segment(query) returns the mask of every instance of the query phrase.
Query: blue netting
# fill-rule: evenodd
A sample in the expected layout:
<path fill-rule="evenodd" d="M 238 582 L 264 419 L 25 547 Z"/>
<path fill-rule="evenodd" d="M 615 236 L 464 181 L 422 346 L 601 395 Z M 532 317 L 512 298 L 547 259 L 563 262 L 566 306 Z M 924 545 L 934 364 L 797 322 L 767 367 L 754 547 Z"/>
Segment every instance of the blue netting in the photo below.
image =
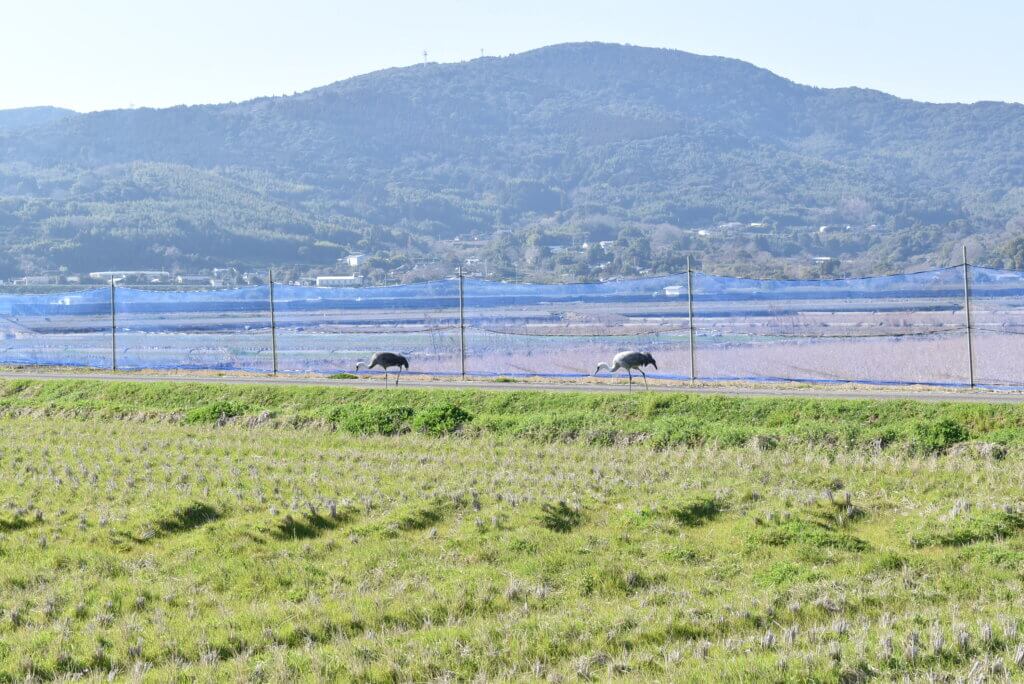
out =
<path fill-rule="evenodd" d="M 261 286 L 238 289 L 188 292 L 154 291 L 125 288 L 116 288 L 118 368 L 126 369 L 180 369 L 237 370 L 264 372 L 272 371 L 272 345 L 270 321 L 269 286 Z"/>
<path fill-rule="evenodd" d="M 659 359 L 660 372 L 649 368 L 649 375 L 676 378 L 688 377 L 688 368 L 680 366 L 664 367 L 660 361 L 662 355 L 688 355 L 687 276 L 683 275 L 589 284 L 547 285 L 498 283 L 467 279 L 465 289 L 468 360 L 467 369 L 475 375 L 529 375 L 574 377 L 592 374 L 600 361 L 609 362 L 617 352 L 630 349 L 649 351 Z"/>
<path fill-rule="evenodd" d="M 1024 273 L 1011 271 L 974 267 L 970 268 L 973 344 L 976 380 L 980 385 L 997 386 L 1024 387 Z"/>
<path fill-rule="evenodd" d="M 969 383 L 963 268 L 957 267 L 896 276 L 816 281 L 771 281 L 692 274 L 697 377 L 701 379 L 769 379 L 958 385 Z M 652 377 L 687 379 L 691 374 L 687 275 L 567 285 L 517 284 L 465 279 L 466 370 L 473 375 L 585 376 L 619 351 L 633 349 L 653 352 L 659 364 Z M 461 369 L 459 280 L 451 279 L 403 286 L 355 288 L 274 287 L 279 370 L 322 373 L 349 371 L 376 351 L 396 351 L 409 357 L 413 372 L 456 375 Z M 269 286 L 226 290 L 184 292 L 116 288 L 118 367 L 269 371 L 273 368 Z M 79 365 L 105 368 L 111 365 L 110 288 L 52 295 L 0 295 L 0 363 Z M 976 382 L 988 386 L 1024 387 L 1024 273 L 970 268 Z"/>
<path fill-rule="evenodd" d="M 48 295 L 0 295 L 0 362 L 8 364 L 86 366 L 91 367 L 109 367 L 111 362 L 110 311 L 110 292 L 106 287 L 92 290 Z"/>
<path fill-rule="evenodd" d="M 352 371 L 358 361 L 367 361 L 375 351 L 390 351 L 406 355 L 417 372 L 439 374 L 459 372 L 460 346 L 458 335 L 459 282 L 455 279 L 400 286 L 357 288 L 324 288 L 281 286 L 275 288 L 276 317 L 278 334 L 279 368 L 283 371 L 328 372 Z"/>
<path fill-rule="evenodd" d="M 697 373 L 707 379 L 772 379 L 825 381 L 858 381 L 875 383 L 956 385 L 969 383 L 966 349 L 966 327 L 962 268 L 951 268 L 885 277 L 813 281 L 764 281 L 697 274 L 694 285 L 698 347 Z"/>

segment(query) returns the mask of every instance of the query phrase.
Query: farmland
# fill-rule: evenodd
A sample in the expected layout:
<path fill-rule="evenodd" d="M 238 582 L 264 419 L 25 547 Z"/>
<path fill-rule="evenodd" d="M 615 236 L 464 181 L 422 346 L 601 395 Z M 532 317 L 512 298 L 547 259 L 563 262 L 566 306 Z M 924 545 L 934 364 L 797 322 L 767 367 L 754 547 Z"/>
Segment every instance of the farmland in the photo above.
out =
<path fill-rule="evenodd" d="M 125 287 L 89 289 L 73 293 L 0 295 L 0 363 L 104 368 L 271 372 L 330 374 L 348 371 L 383 348 L 407 355 L 412 372 L 441 377 L 465 373 L 478 377 L 586 377 L 603 361 L 626 348 L 653 352 L 659 363 L 650 375 L 665 380 L 757 381 L 855 382 L 952 386 L 1023 388 L 1024 281 L 1018 272 L 968 267 L 973 323 L 968 337 L 963 268 L 947 268 L 894 276 L 816 281 L 762 281 L 693 273 L 693 317 L 690 321 L 687 274 L 583 284 L 539 284 L 465 280 L 463 311 L 458 279 L 367 288 L 276 287 L 273 317 L 268 286 L 186 292 Z"/>
<path fill-rule="evenodd" d="M 834 681 L 1019 677 L 1024 656 L 1021 568 L 1024 561 L 1024 407 L 796 399 L 741 399 L 684 395 L 404 390 L 13 380 L 0 383 L 0 681 L 65 677 L 288 681 L 301 680 L 624 679 Z"/>

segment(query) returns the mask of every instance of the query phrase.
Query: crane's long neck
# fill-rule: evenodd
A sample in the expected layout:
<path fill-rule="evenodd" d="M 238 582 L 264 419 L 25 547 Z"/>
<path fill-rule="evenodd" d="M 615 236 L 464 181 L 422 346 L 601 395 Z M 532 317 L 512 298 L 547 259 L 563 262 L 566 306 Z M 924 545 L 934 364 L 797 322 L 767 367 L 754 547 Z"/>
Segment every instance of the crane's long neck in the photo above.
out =
<path fill-rule="evenodd" d="M 612 373 L 614 369 L 605 362 L 602 362 L 597 365 L 595 372 L 595 374 L 603 369 L 608 371 Z"/>

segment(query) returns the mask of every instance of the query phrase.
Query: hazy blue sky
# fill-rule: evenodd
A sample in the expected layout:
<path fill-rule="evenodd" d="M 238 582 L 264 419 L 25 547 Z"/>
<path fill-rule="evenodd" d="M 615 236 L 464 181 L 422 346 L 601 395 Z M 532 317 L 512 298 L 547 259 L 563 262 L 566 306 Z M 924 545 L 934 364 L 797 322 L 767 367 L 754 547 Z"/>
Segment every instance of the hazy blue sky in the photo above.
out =
<path fill-rule="evenodd" d="M 501 2 L 454 0 L 392 0 L 352 2 L 321 0 L 165 0 L 18 0 L 0 5 L 0 108 L 48 104 L 83 110 L 229 101 L 299 91 L 377 69 L 419 62 L 425 49 L 431 61 L 460 61 L 486 55 L 503 55 L 559 42 L 593 40 L 672 48 L 741 58 L 802 83 L 824 86 L 860 85 L 926 101 L 1024 100 L 1024 3 L 1019 0 L 661 0 L 508 0 Z"/>

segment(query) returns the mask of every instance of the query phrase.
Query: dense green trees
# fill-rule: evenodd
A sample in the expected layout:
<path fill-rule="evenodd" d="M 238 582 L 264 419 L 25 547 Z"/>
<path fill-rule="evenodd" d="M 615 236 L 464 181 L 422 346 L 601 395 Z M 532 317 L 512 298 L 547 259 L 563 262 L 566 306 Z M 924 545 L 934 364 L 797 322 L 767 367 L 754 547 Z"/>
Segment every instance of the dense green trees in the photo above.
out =
<path fill-rule="evenodd" d="M 689 252 L 722 269 L 768 273 L 782 261 L 809 265 L 811 256 L 834 256 L 863 269 L 936 260 L 967 233 L 978 236 L 977 247 L 996 256 L 1024 206 L 1024 107 L 1004 104 L 942 105 L 916 103 L 861 89 L 826 90 L 801 86 L 742 62 L 672 51 L 596 44 L 550 47 L 515 56 L 387 70 L 295 95 L 226 105 L 114 111 L 72 116 L 0 132 L 0 272 L 63 265 L 73 270 L 276 263 L 328 265 L 349 249 L 443 262 L 459 256 L 445 245 L 456 236 L 512 231 L 486 247 L 495 272 L 510 272 L 513 265 L 544 270 L 563 265 L 572 274 L 606 272 L 677 269 Z M 531 235 L 617 241 L 613 253 L 553 254 L 549 243 L 529 240 Z M 695 231 L 727 221 L 767 224 L 748 235 L 702 238 Z M 818 235 L 813 229 L 822 224 L 851 224 L 852 231 Z"/>

